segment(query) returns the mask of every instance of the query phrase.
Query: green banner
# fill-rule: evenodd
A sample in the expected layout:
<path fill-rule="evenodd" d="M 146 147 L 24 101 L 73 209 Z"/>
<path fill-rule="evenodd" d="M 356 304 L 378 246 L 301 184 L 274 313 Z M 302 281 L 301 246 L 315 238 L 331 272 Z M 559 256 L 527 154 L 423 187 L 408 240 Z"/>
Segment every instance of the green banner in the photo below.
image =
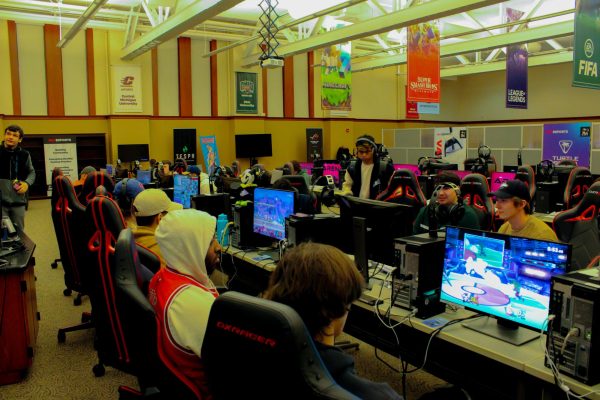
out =
<path fill-rule="evenodd" d="M 323 49 L 321 61 L 321 95 L 322 109 L 341 110 L 351 110 L 351 42 L 330 46 Z"/>
<path fill-rule="evenodd" d="M 600 61 L 600 47 L 600 9 L 598 6 L 598 0 L 576 0 L 575 25 L 575 42 L 573 66 L 573 86 L 597 89 L 600 89 L 600 81 L 598 73 L 598 64 Z"/>
<path fill-rule="evenodd" d="M 236 72 L 236 113 L 251 114 L 258 114 L 257 91 L 257 74 L 248 72 Z"/>

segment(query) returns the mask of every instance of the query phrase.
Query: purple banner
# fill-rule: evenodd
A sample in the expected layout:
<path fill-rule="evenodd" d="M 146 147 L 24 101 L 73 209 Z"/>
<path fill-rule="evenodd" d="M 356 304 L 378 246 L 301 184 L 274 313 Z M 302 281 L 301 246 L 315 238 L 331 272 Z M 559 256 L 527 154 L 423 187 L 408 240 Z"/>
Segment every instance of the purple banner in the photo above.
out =
<path fill-rule="evenodd" d="M 527 109 L 528 73 L 528 52 L 525 44 L 507 46 L 506 67 L 506 108 L 512 108 Z M 525 14 L 521 11 L 508 8 L 506 10 L 507 23 L 519 20 Z"/>
<path fill-rule="evenodd" d="M 551 124 L 544 125 L 543 146 L 543 159 L 556 162 L 563 160 L 572 160 L 576 161 L 578 166 L 590 167 L 591 131 L 591 123 L 583 123 Z"/>

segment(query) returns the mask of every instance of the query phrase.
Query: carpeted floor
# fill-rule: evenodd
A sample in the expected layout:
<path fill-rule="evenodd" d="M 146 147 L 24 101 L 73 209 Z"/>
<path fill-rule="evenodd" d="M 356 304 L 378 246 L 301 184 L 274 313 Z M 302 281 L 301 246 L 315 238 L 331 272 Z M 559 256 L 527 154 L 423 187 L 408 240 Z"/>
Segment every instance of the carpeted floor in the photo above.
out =
<path fill-rule="evenodd" d="M 81 317 L 81 312 L 90 310 L 89 298 L 84 297 L 82 306 L 73 306 L 73 296 L 67 298 L 63 294 L 64 285 L 62 266 L 51 270 L 50 263 L 59 256 L 58 249 L 50 215 L 50 200 L 31 201 L 26 217 L 26 232 L 37 245 L 35 252 L 36 264 L 35 271 L 38 309 L 41 314 L 40 327 L 32 366 L 26 379 L 19 383 L 0 387 L 0 400 L 35 399 L 49 400 L 54 399 L 79 399 L 94 400 L 118 398 L 117 389 L 119 385 L 128 385 L 136 388 L 136 378 L 111 368 L 106 368 L 106 375 L 96 379 L 91 371 L 97 360 L 93 345 L 93 332 L 89 330 L 69 333 L 64 344 L 57 343 L 57 332 L 59 328 L 79 324 Z M 399 392 L 401 391 L 401 377 L 375 358 L 373 347 L 361 342 L 359 351 L 353 353 L 359 374 L 373 380 L 387 382 Z M 407 380 L 407 400 L 415 399 L 444 382 L 425 372 L 418 372 L 409 376 Z M 398 360 L 379 351 L 391 365 L 399 366 Z"/>

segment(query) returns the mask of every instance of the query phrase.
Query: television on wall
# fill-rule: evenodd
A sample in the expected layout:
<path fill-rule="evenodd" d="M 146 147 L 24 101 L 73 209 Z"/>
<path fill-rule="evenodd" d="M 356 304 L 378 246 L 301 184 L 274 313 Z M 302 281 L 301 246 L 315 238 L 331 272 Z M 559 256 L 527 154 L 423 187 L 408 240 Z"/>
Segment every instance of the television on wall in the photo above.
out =
<path fill-rule="evenodd" d="M 272 156 L 272 147 L 271 134 L 235 134 L 235 140 L 236 158 L 249 158 L 268 157 Z"/>
<path fill-rule="evenodd" d="M 148 144 L 118 144 L 118 157 L 122 162 L 143 161 L 149 161 L 149 148 Z"/>

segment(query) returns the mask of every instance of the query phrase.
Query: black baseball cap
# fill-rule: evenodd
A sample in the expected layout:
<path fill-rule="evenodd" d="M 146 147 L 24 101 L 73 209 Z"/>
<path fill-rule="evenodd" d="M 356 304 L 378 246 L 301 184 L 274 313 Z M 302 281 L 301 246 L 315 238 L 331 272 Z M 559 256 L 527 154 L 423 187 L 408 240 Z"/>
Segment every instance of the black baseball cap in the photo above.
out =
<path fill-rule="evenodd" d="M 517 180 L 508 180 L 501 184 L 497 191 L 488 193 L 488 196 L 503 199 L 507 199 L 517 197 L 530 203 L 531 199 L 529 190 L 527 186 L 523 181 Z"/>

